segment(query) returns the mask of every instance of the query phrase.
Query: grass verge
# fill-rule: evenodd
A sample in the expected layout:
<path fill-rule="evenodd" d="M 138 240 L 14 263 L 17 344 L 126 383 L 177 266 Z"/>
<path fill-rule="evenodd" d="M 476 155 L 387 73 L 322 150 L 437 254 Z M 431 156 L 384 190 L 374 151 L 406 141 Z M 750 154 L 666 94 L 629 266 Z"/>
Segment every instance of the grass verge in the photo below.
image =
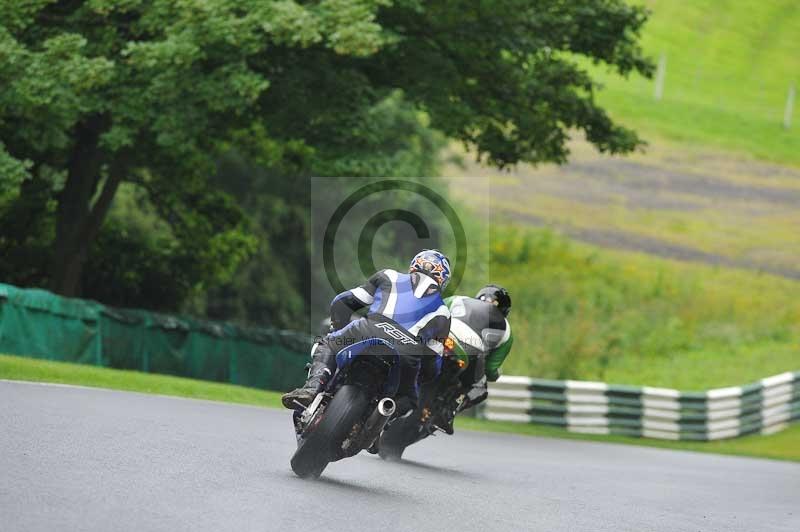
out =
<path fill-rule="evenodd" d="M 5 379 L 72 384 L 219 401 L 268 407 L 280 407 L 280 393 L 253 389 L 228 384 L 214 383 L 183 378 L 41 360 L 5 355 L 0 355 L 0 378 Z M 777 434 L 766 436 L 750 436 L 737 439 L 713 442 L 677 442 L 641 439 L 616 436 L 603 436 L 572 433 L 560 428 L 459 418 L 456 425 L 460 429 L 512 433 L 535 436 L 631 444 L 665 448 L 738 455 L 796 461 L 800 461 L 800 424 L 796 424 Z"/>
<path fill-rule="evenodd" d="M 113 369 L 61 362 L 55 362 L 16 356 L 0 355 L 0 379 L 60 383 L 192 398 L 269 407 L 281 407 L 280 393 L 239 386 L 164 375 L 149 374 L 135 371 Z"/>

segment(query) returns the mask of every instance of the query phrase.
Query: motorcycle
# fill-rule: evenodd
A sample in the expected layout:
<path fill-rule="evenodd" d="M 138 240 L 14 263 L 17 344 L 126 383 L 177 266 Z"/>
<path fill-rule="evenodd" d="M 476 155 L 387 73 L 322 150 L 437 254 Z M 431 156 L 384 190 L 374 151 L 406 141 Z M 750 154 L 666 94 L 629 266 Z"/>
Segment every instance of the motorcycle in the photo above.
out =
<path fill-rule="evenodd" d="M 336 355 L 337 370 L 334 376 L 307 408 L 299 404 L 294 412 L 293 417 L 297 439 L 297 448 L 291 459 L 291 468 L 300 478 L 318 478 L 330 462 L 353 456 L 374 444 L 390 417 L 394 414 L 396 406 L 392 398 L 396 393 L 399 380 L 399 357 L 397 352 L 387 341 L 375 338 L 354 344 Z"/>
<path fill-rule="evenodd" d="M 444 344 L 444 352 L 442 358 L 442 365 L 439 377 L 431 382 L 423 384 L 420 390 L 419 407 L 406 416 L 392 420 L 383 431 L 378 441 L 378 454 L 385 460 L 400 460 L 407 447 L 440 431 L 447 432 L 443 427 L 451 427 L 453 419 L 466 399 L 466 393 L 461 384 L 459 376 L 466 370 L 470 359 L 453 337 L 449 335 Z"/>

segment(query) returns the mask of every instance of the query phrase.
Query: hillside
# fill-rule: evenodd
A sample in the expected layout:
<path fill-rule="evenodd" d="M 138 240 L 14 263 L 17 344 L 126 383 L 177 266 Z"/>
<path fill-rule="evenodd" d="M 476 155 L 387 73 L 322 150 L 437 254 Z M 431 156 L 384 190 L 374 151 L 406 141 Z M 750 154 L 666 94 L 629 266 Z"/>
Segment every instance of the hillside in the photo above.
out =
<path fill-rule="evenodd" d="M 504 174 L 470 163 L 448 166 L 452 195 L 467 205 L 486 210 L 488 194 L 492 226 L 492 258 L 487 278 L 509 287 L 515 302 L 512 321 L 517 341 L 505 373 L 558 378 L 589 379 L 696 390 L 742 384 L 773 374 L 800 368 L 800 176 L 800 170 L 757 161 L 740 155 L 662 141 L 645 153 L 626 158 L 601 156 L 579 140 L 573 143 L 573 160 L 562 167 L 547 165 L 535 169 L 524 165 Z M 473 186 L 459 186 L 459 176 L 486 176 L 490 191 Z"/>
<path fill-rule="evenodd" d="M 548 230 L 521 230 L 495 226 L 489 278 L 508 287 L 515 302 L 510 319 L 515 332 L 514 350 L 504 368 L 505 373 L 557 378 L 575 378 L 699 390 L 714 387 L 743 384 L 773 374 L 800 368 L 800 283 L 770 275 L 655 258 L 643 254 L 604 250 L 573 242 Z"/>
<path fill-rule="evenodd" d="M 551 227 L 573 238 L 603 247 L 642 252 L 667 258 L 761 271 L 793 279 L 800 278 L 800 169 L 757 161 L 733 153 L 663 141 L 656 142 L 645 152 L 626 157 L 611 157 L 598 154 L 585 142 L 573 141 L 571 161 L 563 166 L 543 165 L 536 169 L 524 164 L 507 172 L 500 172 L 475 164 L 465 155 L 463 167 L 451 164 L 444 171 L 450 176 L 452 195 L 484 210 L 487 191 L 458 185 L 459 176 L 485 177 L 491 190 L 491 212 L 493 221 L 526 226 Z"/>
<path fill-rule="evenodd" d="M 643 49 L 657 61 L 663 54 L 666 59 L 666 73 L 662 100 L 657 102 L 654 97 L 655 82 L 638 76 L 622 79 L 600 68 L 591 69 L 606 88 L 598 93 L 598 99 L 614 117 L 638 130 L 651 139 L 661 136 L 680 141 L 696 142 L 739 151 L 772 161 L 800 164 L 800 98 L 796 99 L 791 129 L 786 130 L 781 126 L 790 84 L 800 85 L 800 4 L 794 0 L 767 0 L 740 2 L 717 0 L 648 0 L 643 3 L 653 11 L 642 36 Z"/>
<path fill-rule="evenodd" d="M 486 169 L 455 147 L 445 168 L 453 196 L 467 205 L 486 210 L 488 196 L 494 232 L 490 278 L 511 288 L 515 303 L 512 321 L 518 339 L 505 372 L 559 378 L 581 378 L 692 389 L 741 384 L 770 374 L 800 368 L 800 101 L 796 102 L 790 129 L 782 127 L 789 86 L 800 82 L 800 3 L 790 0 L 752 2 L 647 0 L 652 15 L 643 33 L 642 45 L 651 58 L 667 60 L 663 99 L 655 100 L 655 81 L 636 76 L 625 80 L 595 65 L 585 65 L 605 86 L 596 96 L 614 118 L 641 133 L 649 143 L 645 150 L 625 158 L 600 155 L 577 135 L 571 143 L 572 155 L 566 165 L 519 166 L 506 172 Z M 486 177 L 490 190 L 458 185 L 461 176 Z"/>

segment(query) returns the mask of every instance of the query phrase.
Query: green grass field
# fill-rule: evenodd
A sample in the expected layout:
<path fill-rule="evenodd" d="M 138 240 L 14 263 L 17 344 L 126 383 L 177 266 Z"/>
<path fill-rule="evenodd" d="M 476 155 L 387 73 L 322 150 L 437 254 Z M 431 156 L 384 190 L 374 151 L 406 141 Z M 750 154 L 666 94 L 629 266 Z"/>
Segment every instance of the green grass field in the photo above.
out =
<path fill-rule="evenodd" d="M 667 63 L 663 99 L 657 103 L 654 97 L 655 81 L 636 76 L 626 80 L 599 68 L 590 69 L 605 88 L 598 93 L 598 100 L 620 121 L 640 131 L 647 137 L 661 136 L 687 143 L 700 143 L 748 153 L 759 158 L 800 165 L 800 102 L 796 102 L 792 129 L 783 129 L 782 123 L 788 90 L 791 84 L 800 85 L 800 6 L 795 0 L 767 0 L 740 2 L 717 0 L 646 0 L 641 2 L 653 12 L 643 32 L 642 45 L 646 53 L 657 61 L 664 53 Z"/>
<path fill-rule="evenodd" d="M 280 393 L 259 390 L 226 384 L 213 383 L 182 378 L 56 362 L 4 355 L 0 355 L 0 379 L 71 384 L 228 402 L 276 408 L 280 407 Z M 516 433 L 527 435 L 632 444 L 693 451 L 708 452 L 800 461 L 800 424 L 795 424 L 777 434 L 766 436 L 750 436 L 732 440 L 705 443 L 660 441 L 611 436 L 601 436 L 572 433 L 560 428 L 485 421 L 467 418 L 459 418 L 456 428 L 461 429 Z"/>
<path fill-rule="evenodd" d="M 744 384 L 777 373 L 800 369 L 800 286 L 798 282 L 742 270 L 671 261 L 642 254 L 600 249 L 570 240 L 548 230 L 495 228 L 489 278 L 511 290 L 514 304 L 510 319 L 515 335 L 515 345 L 503 369 L 505 374 L 564 379 L 569 378 L 668 387 L 689 391 Z M 476 287 L 466 286 L 467 294 Z"/>

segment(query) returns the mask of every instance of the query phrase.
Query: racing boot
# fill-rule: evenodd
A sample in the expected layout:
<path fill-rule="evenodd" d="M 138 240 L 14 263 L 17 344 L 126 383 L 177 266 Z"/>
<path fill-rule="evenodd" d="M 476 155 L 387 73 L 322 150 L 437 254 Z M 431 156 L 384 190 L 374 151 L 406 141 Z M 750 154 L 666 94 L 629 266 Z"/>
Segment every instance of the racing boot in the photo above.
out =
<path fill-rule="evenodd" d="M 445 414 L 441 420 L 436 426 L 442 430 L 449 435 L 454 435 L 454 430 L 453 424 L 455 415 L 449 415 L 449 416 Z"/>
<path fill-rule="evenodd" d="M 282 404 L 289 409 L 294 409 L 299 406 L 308 407 L 320 391 L 322 391 L 331 374 L 330 369 L 324 364 L 316 361 L 311 364 L 309 371 L 308 377 L 304 385 L 296 389 L 286 393 L 282 397 Z"/>
<path fill-rule="evenodd" d="M 308 374 L 307 380 L 303 386 L 292 391 L 285 393 L 281 398 L 283 406 L 293 410 L 299 406 L 308 407 L 318 393 L 322 391 L 333 373 L 333 368 L 335 368 L 335 358 L 327 347 L 320 345 L 315 352 Z"/>

